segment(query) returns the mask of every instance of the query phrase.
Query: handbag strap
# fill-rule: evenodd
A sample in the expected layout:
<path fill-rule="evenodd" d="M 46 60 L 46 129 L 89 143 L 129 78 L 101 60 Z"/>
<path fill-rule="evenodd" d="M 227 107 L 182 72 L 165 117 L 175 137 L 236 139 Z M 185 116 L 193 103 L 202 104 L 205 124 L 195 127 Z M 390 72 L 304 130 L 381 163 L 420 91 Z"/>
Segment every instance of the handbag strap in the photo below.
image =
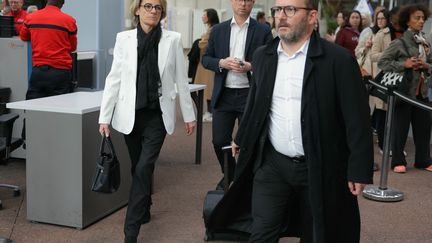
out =
<path fill-rule="evenodd" d="M 115 152 L 114 147 L 111 140 L 109 136 L 108 137 L 104 135 L 102 136 L 102 140 L 100 148 L 100 155 L 102 155 L 104 150 L 105 146 L 106 145 L 110 151 L 113 156 L 113 157 L 117 157 L 116 156 Z"/>

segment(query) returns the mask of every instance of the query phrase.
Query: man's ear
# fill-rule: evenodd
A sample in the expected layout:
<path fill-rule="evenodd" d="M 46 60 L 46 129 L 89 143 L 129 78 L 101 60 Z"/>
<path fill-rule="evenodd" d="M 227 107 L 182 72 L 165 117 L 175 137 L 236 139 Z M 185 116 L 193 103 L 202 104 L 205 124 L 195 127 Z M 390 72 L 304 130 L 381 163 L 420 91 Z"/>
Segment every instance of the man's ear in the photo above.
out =
<path fill-rule="evenodd" d="M 317 20 L 318 22 L 318 11 L 314 10 L 312 10 L 309 12 L 309 16 L 308 19 L 309 23 L 314 25 L 316 22 Z"/>

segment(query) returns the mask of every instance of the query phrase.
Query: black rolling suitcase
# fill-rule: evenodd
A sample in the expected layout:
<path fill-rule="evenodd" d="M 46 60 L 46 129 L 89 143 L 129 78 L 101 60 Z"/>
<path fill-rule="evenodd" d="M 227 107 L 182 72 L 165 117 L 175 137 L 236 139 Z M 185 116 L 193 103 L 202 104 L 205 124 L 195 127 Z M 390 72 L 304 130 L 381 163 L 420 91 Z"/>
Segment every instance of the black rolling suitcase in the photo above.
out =
<path fill-rule="evenodd" d="M 221 229 L 215 229 L 211 228 L 209 222 L 213 212 L 218 203 L 219 203 L 229 189 L 228 162 L 228 156 L 231 156 L 231 146 L 226 146 L 221 149 L 224 151 L 224 169 L 225 173 L 224 180 L 224 190 L 212 190 L 207 192 L 204 202 L 203 213 L 203 217 L 206 229 L 204 241 L 208 241 L 221 240 L 242 241 L 246 241 L 249 239 L 250 233 L 243 230 L 241 221 L 239 227 L 235 225 L 230 225 L 225 228 Z"/>

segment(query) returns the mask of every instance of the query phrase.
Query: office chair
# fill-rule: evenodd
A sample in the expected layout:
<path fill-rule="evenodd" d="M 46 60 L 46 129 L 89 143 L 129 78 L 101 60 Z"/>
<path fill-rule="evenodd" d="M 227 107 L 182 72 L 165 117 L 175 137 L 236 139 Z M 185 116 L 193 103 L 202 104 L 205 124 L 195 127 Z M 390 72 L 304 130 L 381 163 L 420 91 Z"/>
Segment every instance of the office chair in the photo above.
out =
<path fill-rule="evenodd" d="M 14 150 L 22 145 L 23 141 L 19 138 L 12 138 L 13 125 L 15 121 L 18 117 L 18 114 L 10 113 L 0 115 L 0 164 L 5 164 L 10 157 L 10 153 Z M 0 184 L 0 188 L 8 188 L 13 190 L 13 196 L 16 197 L 20 195 L 20 190 L 18 186 L 7 184 Z M 0 199 L 0 209 L 2 209 L 2 203 Z"/>

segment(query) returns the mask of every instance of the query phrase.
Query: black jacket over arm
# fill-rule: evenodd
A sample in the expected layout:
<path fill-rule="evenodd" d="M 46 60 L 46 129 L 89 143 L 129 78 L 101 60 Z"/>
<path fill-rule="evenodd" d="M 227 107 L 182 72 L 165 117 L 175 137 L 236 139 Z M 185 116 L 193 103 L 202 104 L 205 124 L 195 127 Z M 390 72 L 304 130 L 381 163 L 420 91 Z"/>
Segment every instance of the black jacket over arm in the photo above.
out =
<path fill-rule="evenodd" d="M 369 116 L 368 97 L 362 80 L 357 62 L 346 50 L 320 38 L 318 34 L 313 33 L 310 40 L 305 67 L 301 106 L 301 127 L 304 150 L 309 169 L 309 181 L 310 199 L 314 221 L 314 242 L 359 242 L 360 234 L 360 219 L 357 198 L 349 192 L 348 181 L 360 183 L 372 183 L 373 171 L 373 144 Z M 262 150 L 268 134 L 268 121 L 278 61 L 277 48 L 280 39 L 276 38 L 272 43 L 257 50 L 253 58 L 253 77 L 247 105 L 235 141 L 241 148 L 236 169 L 236 179 L 228 193 L 217 207 L 212 222 L 216 227 L 229 224 L 250 208 L 250 201 L 253 173 L 261 164 Z M 292 218 L 285 233 L 298 236 L 297 228 L 300 221 Z"/>

